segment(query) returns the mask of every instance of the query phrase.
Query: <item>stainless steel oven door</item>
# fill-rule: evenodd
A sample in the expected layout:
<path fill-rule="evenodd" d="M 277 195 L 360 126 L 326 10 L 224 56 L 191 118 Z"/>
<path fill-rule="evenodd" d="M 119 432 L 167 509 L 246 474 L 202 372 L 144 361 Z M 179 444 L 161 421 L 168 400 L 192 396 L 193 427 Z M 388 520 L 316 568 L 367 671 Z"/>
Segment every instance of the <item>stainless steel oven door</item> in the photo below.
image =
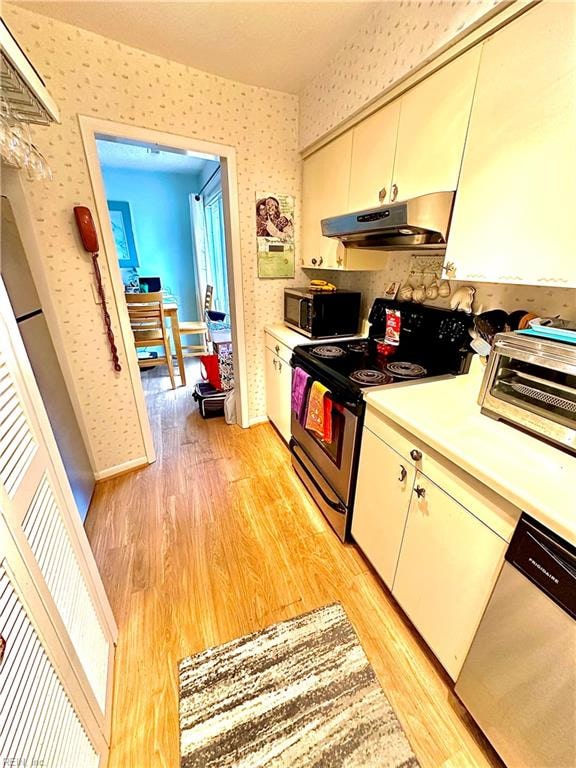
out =
<path fill-rule="evenodd" d="M 354 492 L 355 468 L 362 404 L 353 405 L 332 401 L 332 441 L 328 445 L 312 432 L 303 428 L 293 412 L 291 418 L 291 427 L 292 437 L 290 444 L 293 465 L 300 478 L 335 531 L 343 541 L 348 537 L 351 520 L 350 515 Z"/>
<path fill-rule="evenodd" d="M 576 350 L 571 351 L 575 360 L 570 359 L 570 350 L 561 350 L 563 359 L 557 358 L 558 343 L 548 350 L 549 344 L 541 340 L 531 342 L 501 339 L 496 341 L 481 392 L 481 404 L 483 413 L 512 422 L 544 438 L 576 452 Z"/>
<path fill-rule="evenodd" d="M 352 473 L 358 421 L 358 416 L 343 405 L 333 401 L 332 410 L 332 442 L 328 444 L 323 442 L 320 437 L 303 427 L 293 412 L 291 418 L 291 432 L 294 439 L 321 473 L 337 495 L 347 506 L 350 501 L 352 493 Z"/>
<path fill-rule="evenodd" d="M 349 508 L 339 498 L 320 472 L 297 442 L 292 438 L 290 442 L 290 449 L 292 456 L 292 464 L 295 471 L 325 517 L 342 541 L 346 541 L 350 528 L 350 521 Z"/>

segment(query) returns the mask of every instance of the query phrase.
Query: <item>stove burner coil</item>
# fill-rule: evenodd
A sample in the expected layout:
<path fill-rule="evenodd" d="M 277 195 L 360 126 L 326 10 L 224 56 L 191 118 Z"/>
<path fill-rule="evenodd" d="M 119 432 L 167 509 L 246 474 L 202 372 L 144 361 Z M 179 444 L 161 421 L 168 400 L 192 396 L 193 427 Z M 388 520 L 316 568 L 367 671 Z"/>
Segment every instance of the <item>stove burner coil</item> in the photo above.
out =
<path fill-rule="evenodd" d="M 331 345 L 323 345 L 315 347 L 311 350 L 311 354 L 321 358 L 329 359 L 333 359 L 341 357 L 346 354 L 345 350 L 339 347 Z"/>
<path fill-rule="evenodd" d="M 402 378 L 417 378 L 426 375 L 427 371 L 423 366 L 408 362 L 393 361 L 386 365 L 386 372 L 395 377 Z"/>
<path fill-rule="evenodd" d="M 368 369 L 361 369 L 353 372 L 349 377 L 352 381 L 365 386 L 374 386 L 387 384 L 392 380 L 390 376 L 378 370 Z"/>

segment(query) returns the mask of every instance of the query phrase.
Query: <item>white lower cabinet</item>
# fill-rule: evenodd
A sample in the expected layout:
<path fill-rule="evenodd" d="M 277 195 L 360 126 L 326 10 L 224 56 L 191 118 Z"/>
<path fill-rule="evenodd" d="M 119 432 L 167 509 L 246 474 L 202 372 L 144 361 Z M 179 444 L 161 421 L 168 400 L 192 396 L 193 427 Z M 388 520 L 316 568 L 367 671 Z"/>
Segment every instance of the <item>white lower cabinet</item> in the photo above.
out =
<path fill-rule="evenodd" d="M 392 589 L 416 471 L 411 464 L 365 427 L 363 433 L 354 514 L 352 522 L 352 536 L 388 587 Z"/>
<path fill-rule="evenodd" d="M 266 404 L 266 411 L 269 419 L 277 429 L 284 440 L 288 443 L 291 435 L 290 419 L 291 415 L 291 368 L 290 363 L 291 349 L 266 333 L 265 362 Z"/>
<path fill-rule="evenodd" d="M 500 570 L 507 543 L 422 473 L 417 472 L 395 578 L 392 591 L 398 601 L 451 677 L 456 680 Z"/>
<path fill-rule="evenodd" d="M 397 427 L 368 407 L 363 431 L 354 512 L 351 529 L 354 539 L 450 676 L 456 680 L 502 565 L 505 551 L 519 513 L 514 507 L 423 444 L 420 440 Z"/>

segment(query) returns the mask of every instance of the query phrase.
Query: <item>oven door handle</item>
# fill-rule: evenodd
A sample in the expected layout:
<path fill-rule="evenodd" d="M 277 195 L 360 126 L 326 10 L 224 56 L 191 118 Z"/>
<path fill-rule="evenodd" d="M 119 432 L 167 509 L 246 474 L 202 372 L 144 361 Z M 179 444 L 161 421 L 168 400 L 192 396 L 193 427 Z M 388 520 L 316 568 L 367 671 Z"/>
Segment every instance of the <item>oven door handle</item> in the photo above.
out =
<path fill-rule="evenodd" d="M 314 477 L 306 467 L 303 461 L 300 460 L 300 465 L 321 496 L 325 503 L 340 514 L 346 514 L 347 510 L 343 503 L 339 501 L 335 502 L 330 499 L 316 481 Z M 298 459 L 298 455 L 296 451 L 298 445 L 294 439 L 291 439 L 289 445 L 290 452 Z"/>

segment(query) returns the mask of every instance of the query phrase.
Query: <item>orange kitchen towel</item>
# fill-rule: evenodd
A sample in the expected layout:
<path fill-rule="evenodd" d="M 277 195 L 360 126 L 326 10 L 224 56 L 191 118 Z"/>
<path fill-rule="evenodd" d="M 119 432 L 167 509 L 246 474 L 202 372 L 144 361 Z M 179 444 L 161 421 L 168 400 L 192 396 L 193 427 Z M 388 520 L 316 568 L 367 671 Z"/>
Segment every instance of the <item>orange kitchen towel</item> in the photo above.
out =
<path fill-rule="evenodd" d="M 329 390 L 318 381 L 314 381 L 311 386 L 306 417 L 305 428 L 317 434 L 320 438 L 326 442 L 331 442 L 332 438 L 332 402 L 329 396 Z"/>

